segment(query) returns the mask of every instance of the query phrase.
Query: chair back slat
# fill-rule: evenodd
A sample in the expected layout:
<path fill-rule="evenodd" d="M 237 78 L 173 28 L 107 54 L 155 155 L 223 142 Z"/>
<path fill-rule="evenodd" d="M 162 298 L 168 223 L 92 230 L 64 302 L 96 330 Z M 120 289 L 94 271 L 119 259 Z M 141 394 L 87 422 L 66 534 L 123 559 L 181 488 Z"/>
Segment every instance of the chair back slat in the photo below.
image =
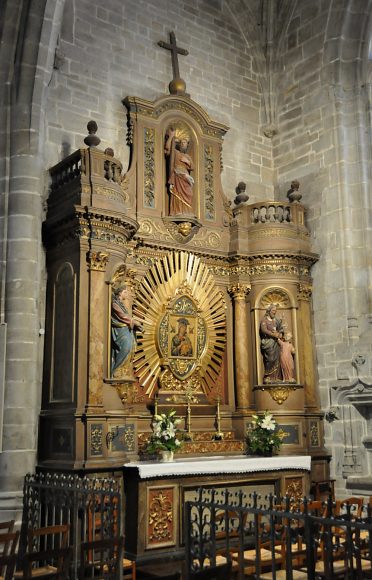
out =
<path fill-rule="evenodd" d="M 121 575 L 121 571 L 123 558 L 123 536 L 110 539 L 90 541 L 81 543 L 80 571 L 79 576 L 80 580 L 91 578 L 98 579 L 119 579 Z"/>

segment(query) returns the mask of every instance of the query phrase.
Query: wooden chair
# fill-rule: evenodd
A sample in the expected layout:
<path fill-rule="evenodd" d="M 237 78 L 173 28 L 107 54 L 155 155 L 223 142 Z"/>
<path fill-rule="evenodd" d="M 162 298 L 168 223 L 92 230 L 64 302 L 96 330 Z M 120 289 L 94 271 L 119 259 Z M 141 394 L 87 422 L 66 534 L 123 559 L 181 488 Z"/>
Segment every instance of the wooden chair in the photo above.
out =
<path fill-rule="evenodd" d="M 8 551 L 9 545 L 1 540 L 1 539 L 4 534 L 8 534 L 13 532 L 15 520 L 8 520 L 10 521 L 0 522 L 0 554 L 3 555 L 7 555 Z"/>
<path fill-rule="evenodd" d="M 15 520 L 8 520 L 10 521 L 0 522 L 0 534 L 13 532 Z"/>
<path fill-rule="evenodd" d="M 13 577 L 21 578 L 24 580 L 34 580 L 40 578 L 44 579 L 69 580 L 69 568 L 72 556 L 72 547 L 68 548 L 55 548 L 29 553 L 24 556 L 22 560 L 22 572 L 20 576 L 18 574 Z"/>
<path fill-rule="evenodd" d="M 88 511 L 88 527 L 87 529 L 88 543 L 96 542 L 105 540 L 103 532 L 105 525 L 104 519 L 105 517 L 105 506 L 111 501 L 113 505 L 113 520 L 111 532 L 113 537 L 117 537 L 118 527 L 118 514 L 119 510 L 118 499 L 117 497 L 111 498 L 107 495 L 102 504 L 95 496 L 94 501 Z M 136 580 L 136 562 L 124 555 L 122 560 L 123 576 L 127 579 Z M 88 558 L 92 558 L 90 554 Z"/>
<path fill-rule="evenodd" d="M 13 578 L 13 574 L 16 562 L 16 552 L 18 543 L 19 535 L 19 531 L 15 532 L 9 533 L 4 533 L 0 534 L 0 545 L 2 548 L 0 555 L 0 580 L 7 580 Z"/>
<path fill-rule="evenodd" d="M 330 495 L 334 502 L 334 487 L 335 479 L 330 479 L 322 481 L 316 481 L 318 482 L 313 481 L 311 485 L 311 494 L 316 501 L 323 501 L 327 500 Z"/>
<path fill-rule="evenodd" d="M 123 537 L 121 536 L 116 538 L 86 542 L 81 543 L 81 550 L 79 580 L 91 578 L 98 579 L 116 579 L 120 578 L 123 561 L 122 555 L 123 551 Z M 134 577 L 133 574 L 133 569 L 130 577 L 135 580 L 135 561 L 134 563 Z"/>
<path fill-rule="evenodd" d="M 230 550 L 230 555 L 234 568 L 241 566 L 242 561 L 245 575 L 256 575 L 257 565 L 260 573 L 266 569 L 271 568 L 273 564 L 278 568 L 283 566 L 284 560 L 284 550 L 282 540 L 272 542 L 270 538 L 269 527 L 266 531 L 267 539 L 263 539 L 265 535 L 265 527 L 261 515 L 258 515 L 258 519 L 256 523 L 257 529 L 259 530 L 258 539 L 256 546 L 252 548 L 244 549 L 242 553 L 233 549 Z"/>
<path fill-rule="evenodd" d="M 67 550 L 68 544 L 69 524 L 32 529 L 27 530 L 27 552 L 25 556 L 25 560 L 27 564 L 27 574 L 30 574 L 32 578 L 47 577 L 54 577 L 61 574 L 60 569 L 63 564 L 62 556 L 66 557 L 68 552 L 58 554 L 58 550 Z M 14 579 L 22 578 L 26 572 L 25 567 L 20 571 L 15 572 Z M 40 554 L 44 555 L 48 554 L 48 557 L 43 564 L 43 559 Z M 58 558 L 58 562 L 53 561 L 52 554 Z"/>
<path fill-rule="evenodd" d="M 350 515 L 353 519 L 360 518 L 362 514 L 363 506 L 363 497 L 349 497 L 342 500 L 336 500 L 335 505 L 334 515 L 338 517 L 348 512 L 346 506 L 350 506 Z"/>

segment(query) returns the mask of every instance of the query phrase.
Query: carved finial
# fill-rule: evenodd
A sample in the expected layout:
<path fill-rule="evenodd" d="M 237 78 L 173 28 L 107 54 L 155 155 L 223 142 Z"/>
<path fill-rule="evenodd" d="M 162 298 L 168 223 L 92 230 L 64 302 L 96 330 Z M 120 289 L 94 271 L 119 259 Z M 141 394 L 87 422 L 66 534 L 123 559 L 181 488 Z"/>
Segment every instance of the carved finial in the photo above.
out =
<path fill-rule="evenodd" d="M 294 180 L 291 182 L 291 186 L 287 193 L 287 196 L 290 202 L 298 202 L 302 199 L 302 195 L 299 191 L 300 184 L 298 180 Z"/>
<path fill-rule="evenodd" d="M 107 156 L 114 157 L 114 151 L 113 149 L 109 147 L 110 148 L 106 148 L 104 152 Z"/>
<path fill-rule="evenodd" d="M 238 205 L 247 201 L 248 201 L 249 197 L 246 193 L 246 184 L 243 182 L 239 182 L 235 190 L 237 194 L 235 199 L 234 202 L 237 206 Z"/>
<path fill-rule="evenodd" d="M 84 143 L 89 147 L 94 147 L 98 146 L 101 140 L 100 139 L 96 134 L 96 133 L 98 129 L 97 123 L 93 120 L 92 120 L 88 122 L 87 127 L 89 134 L 86 138 L 85 136 Z"/>

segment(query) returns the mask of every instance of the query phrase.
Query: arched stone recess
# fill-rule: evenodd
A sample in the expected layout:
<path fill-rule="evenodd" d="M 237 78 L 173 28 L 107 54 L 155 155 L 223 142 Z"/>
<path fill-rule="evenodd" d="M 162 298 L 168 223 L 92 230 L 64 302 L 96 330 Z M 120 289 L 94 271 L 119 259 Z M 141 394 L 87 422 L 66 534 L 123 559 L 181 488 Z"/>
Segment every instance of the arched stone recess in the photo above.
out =
<path fill-rule="evenodd" d="M 355 379 L 340 386 L 335 384 L 331 389 L 331 405 L 324 418 L 332 425 L 332 433 L 334 448 L 335 461 L 333 465 L 334 477 L 341 473 L 348 489 L 352 489 L 357 493 L 365 493 L 372 488 L 371 464 L 372 458 L 372 381 L 365 377 L 356 377 Z M 360 360 L 355 362 L 354 366 L 362 364 Z"/>

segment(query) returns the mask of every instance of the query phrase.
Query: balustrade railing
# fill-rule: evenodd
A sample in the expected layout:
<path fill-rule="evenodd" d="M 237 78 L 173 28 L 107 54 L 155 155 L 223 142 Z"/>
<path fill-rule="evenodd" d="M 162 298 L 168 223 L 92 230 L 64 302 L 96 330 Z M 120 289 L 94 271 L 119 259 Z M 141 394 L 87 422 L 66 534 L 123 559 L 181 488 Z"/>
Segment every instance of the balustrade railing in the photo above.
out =
<path fill-rule="evenodd" d="M 300 203 L 279 202 L 269 201 L 267 202 L 260 202 L 249 205 L 250 218 L 249 218 L 251 225 L 259 227 L 262 224 L 270 225 L 271 224 L 290 224 L 296 226 L 304 226 L 304 208 Z"/>
<path fill-rule="evenodd" d="M 122 164 L 109 153 L 104 152 L 97 149 L 79 149 L 56 165 L 50 170 L 51 180 L 51 191 L 55 192 L 78 177 L 96 178 L 100 178 L 112 184 L 120 186 L 123 178 L 122 173 Z"/>
<path fill-rule="evenodd" d="M 292 218 L 291 205 L 288 203 L 270 203 L 261 203 L 251 206 L 251 224 L 264 223 L 292 223 Z"/>
<path fill-rule="evenodd" d="M 113 479 L 81 477 L 56 473 L 39 473 L 34 475 L 28 474 L 25 479 L 24 486 L 23 512 L 19 556 L 21 560 L 26 550 L 27 538 L 27 530 L 31 528 L 39 528 L 62 524 L 69 524 L 70 528 L 68 545 L 73 547 L 72 573 L 74 578 L 78 577 L 79 554 L 81 542 L 112 538 L 120 535 L 121 525 L 121 497 L 119 483 Z"/>
<path fill-rule="evenodd" d="M 52 192 L 56 191 L 82 174 L 85 170 L 84 156 L 80 155 L 80 150 L 76 151 L 76 152 L 65 159 L 57 165 L 50 170 L 51 180 L 52 178 L 51 188 Z"/>
<path fill-rule="evenodd" d="M 199 489 L 197 500 L 185 502 L 185 536 L 186 580 L 197 578 L 197 574 L 207 568 L 231 565 L 232 577 L 239 578 L 291 580 L 295 578 L 311 580 L 341 578 L 359 579 L 372 577 L 371 555 L 372 551 L 372 509 L 370 505 L 362 505 L 360 501 L 333 502 L 331 498 L 326 502 L 316 502 L 306 498 L 296 501 L 289 497 L 279 498 L 272 495 L 261 498 L 255 493 L 247 496 L 242 492 L 234 493 L 211 489 Z"/>

